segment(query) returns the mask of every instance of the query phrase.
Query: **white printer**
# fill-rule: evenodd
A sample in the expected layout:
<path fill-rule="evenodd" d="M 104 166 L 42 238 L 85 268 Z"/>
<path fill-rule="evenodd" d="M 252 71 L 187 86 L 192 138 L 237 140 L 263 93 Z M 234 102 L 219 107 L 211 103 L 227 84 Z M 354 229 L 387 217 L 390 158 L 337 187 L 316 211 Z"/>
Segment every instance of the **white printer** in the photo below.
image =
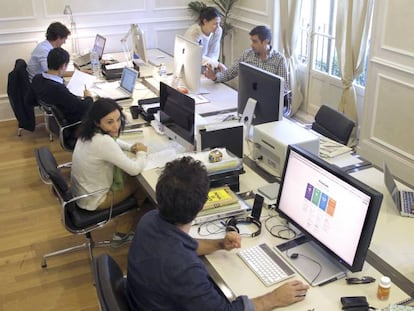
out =
<path fill-rule="evenodd" d="M 252 155 L 253 160 L 263 169 L 270 174 L 274 176 L 281 176 L 284 166 L 286 155 L 288 145 L 298 145 L 303 148 L 312 153 L 319 156 L 319 137 L 306 129 L 284 118 L 283 120 L 261 124 L 253 127 L 253 139 L 254 145 Z"/>

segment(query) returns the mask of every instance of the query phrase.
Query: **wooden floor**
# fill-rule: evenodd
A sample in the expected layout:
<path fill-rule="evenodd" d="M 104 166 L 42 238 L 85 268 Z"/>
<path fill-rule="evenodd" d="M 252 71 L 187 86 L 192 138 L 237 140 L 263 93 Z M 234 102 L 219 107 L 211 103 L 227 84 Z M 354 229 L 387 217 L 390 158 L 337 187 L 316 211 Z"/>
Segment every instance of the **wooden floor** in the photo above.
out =
<path fill-rule="evenodd" d="M 43 310 L 99 310 L 88 257 L 87 250 L 80 251 L 50 258 L 46 270 L 40 267 L 42 254 L 72 245 L 79 244 L 84 241 L 83 236 L 74 236 L 65 230 L 60 221 L 59 204 L 51 193 L 49 187 L 40 181 L 34 156 L 34 148 L 47 144 L 55 155 L 59 163 L 70 161 L 71 154 L 62 150 L 58 141 L 49 142 L 48 135 L 43 127 L 39 127 L 32 133 L 24 130 L 21 137 L 17 137 L 17 125 L 13 121 L 0 122 L 0 286 L 0 311 Z M 107 248 L 96 249 L 95 255 L 104 252 L 110 253 L 125 270 L 128 246 L 115 250 Z M 102 229 L 94 236 L 98 239 L 110 238 L 115 226 L 111 224 Z"/>

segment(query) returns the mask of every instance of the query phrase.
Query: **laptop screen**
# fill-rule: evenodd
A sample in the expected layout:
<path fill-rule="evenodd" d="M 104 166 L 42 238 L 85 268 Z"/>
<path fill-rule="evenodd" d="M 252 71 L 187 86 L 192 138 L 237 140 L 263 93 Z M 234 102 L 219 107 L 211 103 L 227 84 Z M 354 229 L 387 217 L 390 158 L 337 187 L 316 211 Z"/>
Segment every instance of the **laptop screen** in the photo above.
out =
<path fill-rule="evenodd" d="M 384 182 L 395 204 L 399 207 L 399 194 L 398 189 L 392 174 L 389 168 L 385 162 L 384 163 Z"/>
<path fill-rule="evenodd" d="M 132 94 L 134 89 L 136 80 L 138 75 L 138 73 L 136 70 L 126 67 L 123 70 L 121 79 L 120 83 L 120 87 L 124 89 L 128 92 Z"/>
<path fill-rule="evenodd" d="M 98 34 L 96 36 L 94 45 L 93 50 L 97 52 L 99 56 L 99 59 L 101 59 L 103 54 L 106 41 L 106 38 Z"/>

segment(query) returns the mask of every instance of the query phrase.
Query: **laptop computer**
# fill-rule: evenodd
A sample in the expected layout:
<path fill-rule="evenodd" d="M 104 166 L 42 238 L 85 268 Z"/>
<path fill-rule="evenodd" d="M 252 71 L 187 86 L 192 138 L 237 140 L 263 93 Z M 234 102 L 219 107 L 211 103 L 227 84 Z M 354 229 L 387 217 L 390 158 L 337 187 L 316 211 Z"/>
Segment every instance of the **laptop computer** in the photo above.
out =
<path fill-rule="evenodd" d="M 133 69 L 128 67 L 124 67 L 121 78 L 119 87 L 113 87 L 114 83 L 106 83 L 96 84 L 94 90 L 93 90 L 98 96 L 111 98 L 115 100 L 121 100 L 128 99 L 132 98 L 133 93 L 137 77 L 138 77 L 138 72 Z"/>
<path fill-rule="evenodd" d="M 98 34 L 97 34 L 95 38 L 95 42 L 93 48 L 93 50 L 97 52 L 99 57 L 99 59 L 101 59 L 103 54 L 106 41 L 106 38 Z M 73 61 L 74 66 L 78 68 L 80 68 L 90 64 L 90 61 L 91 53 L 87 53 L 78 57 L 76 57 Z"/>
<path fill-rule="evenodd" d="M 400 212 L 401 216 L 410 217 L 414 217 L 414 191 L 406 191 L 402 190 L 400 191 L 397 187 L 396 183 L 392 174 L 388 166 L 384 162 L 384 181 L 387 188 L 393 200 L 394 204 Z"/>

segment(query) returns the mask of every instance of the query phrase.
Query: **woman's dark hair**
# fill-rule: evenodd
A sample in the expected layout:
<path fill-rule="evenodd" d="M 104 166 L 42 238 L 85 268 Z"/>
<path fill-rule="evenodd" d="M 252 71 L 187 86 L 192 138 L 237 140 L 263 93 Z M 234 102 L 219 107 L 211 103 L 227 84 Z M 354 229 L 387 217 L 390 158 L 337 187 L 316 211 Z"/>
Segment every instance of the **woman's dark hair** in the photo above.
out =
<path fill-rule="evenodd" d="M 159 178 L 156 187 L 156 196 L 160 217 L 171 224 L 187 224 L 194 220 L 199 211 L 203 208 L 208 196 L 209 186 L 209 178 L 205 166 L 199 161 L 187 156 L 173 161 L 166 164 L 164 169 Z"/>
<path fill-rule="evenodd" d="M 261 25 L 253 28 L 249 33 L 250 36 L 257 35 L 259 38 L 261 42 L 262 42 L 267 39 L 269 43 L 269 45 L 271 44 L 272 34 L 270 29 L 266 26 Z"/>
<path fill-rule="evenodd" d="M 203 21 L 205 20 L 209 21 L 214 19 L 218 17 L 221 17 L 221 13 L 214 7 L 205 7 L 201 9 L 198 19 L 198 23 L 201 25 L 203 25 Z"/>
<path fill-rule="evenodd" d="M 120 132 L 124 129 L 125 125 L 125 116 L 122 111 L 122 107 L 114 100 L 109 98 L 100 98 L 93 103 L 86 114 L 80 126 L 79 133 L 78 137 L 84 141 L 92 139 L 96 132 L 102 132 L 98 125 L 101 119 L 110 113 L 116 110 L 120 111 L 121 124 L 120 128 Z"/>
<path fill-rule="evenodd" d="M 67 38 L 71 33 L 69 29 L 66 26 L 59 22 L 52 22 L 47 29 L 46 34 L 46 39 L 49 41 L 54 41 L 60 38 Z"/>
<path fill-rule="evenodd" d="M 59 48 L 53 48 L 48 54 L 47 59 L 48 69 L 57 70 L 63 65 L 69 63 L 70 57 L 68 52 L 62 48 L 58 47 Z"/>

